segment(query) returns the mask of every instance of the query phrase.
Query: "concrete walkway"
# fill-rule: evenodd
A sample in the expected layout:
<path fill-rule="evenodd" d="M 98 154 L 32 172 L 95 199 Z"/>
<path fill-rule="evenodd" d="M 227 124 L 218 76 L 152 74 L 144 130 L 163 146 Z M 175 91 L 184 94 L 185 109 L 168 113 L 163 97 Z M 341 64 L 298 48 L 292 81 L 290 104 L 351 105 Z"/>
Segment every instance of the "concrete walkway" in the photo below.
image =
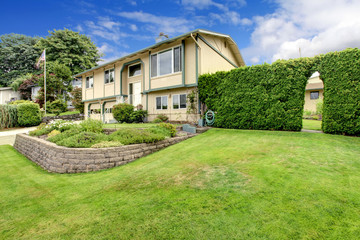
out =
<path fill-rule="evenodd" d="M 28 128 L 24 128 L 12 130 L 4 131 L 5 132 L 0 132 L 0 145 L 4 145 L 6 144 L 13 145 L 15 141 L 16 134 L 21 133 L 28 133 L 28 132 L 36 129 L 36 127 L 30 127 Z"/>
<path fill-rule="evenodd" d="M 321 131 L 317 130 L 303 129 L 302 128 L 301 132 L 316 133 L 324 133 Z"/>

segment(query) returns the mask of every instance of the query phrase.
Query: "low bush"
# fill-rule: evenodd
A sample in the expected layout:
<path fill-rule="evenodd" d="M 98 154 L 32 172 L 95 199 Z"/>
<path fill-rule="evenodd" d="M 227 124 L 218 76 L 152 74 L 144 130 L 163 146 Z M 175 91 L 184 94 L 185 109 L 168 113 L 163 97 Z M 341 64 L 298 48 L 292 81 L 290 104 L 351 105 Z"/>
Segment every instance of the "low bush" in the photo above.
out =
<path fill-rule="evenodd" d="M 35 126 L 41 123 L 41 121 L 40 108 L 38 104 L 32 103 L 23 103 L 18 105 L 17 106 L 18 118 L 18 122 L 19 126 Z"/>
<path fill-rule="evenodd" d="M 168 121 L 168 116 L 167 116 L 163 114 L 159 114 L 161 115 L 157 115 L 157 119 L 161 120 L 161 122 L 165 122 Z"/>
<path fill-rule="evenodd" d="M 154 126 L 150 128 L 149 127 L 149 131 L 153 132 L 151 133 L 161 134 L 167 137 L 171 137 L 171 135 L 170 131 L 166 128 L 165 128 L 158 126 Z"/>
<path fill-rule="evenodd" d="M 156 118 L 151 122 L 156 123 L 161 123 L 164 121 L 160 120 L 162 119 Z"/>
<path fill-rule="evenodd" d="M 148 112 L 145 110 L 139 110 L 132 112 L 130 115 L 130 121 L 133 122 L 137 123 L 144 122 L 144 118 L 148 115 Z"/>
<path fill-rule="evenodd" d="M 49 141 L 57 144 L 59 142 L 65 139 L 73 136 L 80 133 L 81 132 L 79 128 L 74 128 L 63 132 L 62 133 L 48 138 L 47 140 Z"/>
<path fill-rule="evenodd" d="M 159 127 L 167 129 L 170 133 L 171 137 L 174 137 L 175 136 L 177 131 L 176 130 L 176 126 L 172 124 L 168 123 L 160 123 Z"/>
<path fill-rule="evenodd" d="M 11 105 L 16 105 L 26 103 L 34 103 L 32 101 L 28 100 L 16 100 L 9 103 Z"/>
<path fill-rule="evenodd" d="M 164 140 L 166 136 L 165 135 L 160 133 L 156 133 L 148 129 L 136 129 L 129 128 L 125 129 L 121 129 L 109 135 L 108 138 L 109 141 L 116 141 L 120 142 L 125 145 L 143 143 L 153 143 L 159 141 Z"/>
<path fill-rule="evenodd" d="M 0 129 L 3 128 L 11 128 L 17 126 L 17 120 L 18 122 L 17 115 L 17 108 L 16 106 L 6 105 L 0 105 Z"/>
<path fill-rule="evenodd" d="M 57 135 L 61 133 L 59 130 L 52 130 L 48 135 L 48 137 L 52 137 Z"/>
<path fill-rule="evenodd" d="M 131 121 L 130 117 L 133 112 L 134 112 L 134 108 L 133 105 L 125 103 L 121 103 L 113 106 L 113 116 L 117 121 L 121 123 L 123 122 L 130 123 Z"/>
<path fill-rule="evenodd" d="M 102 142 L 92 145 L 91 148 L 103 148 L 114 147 L 118 147 L 124 145 L 120 142 L 116 141 L 102 141 Z"/>
<path fill-rule="evenodd" d="M 29 132 L 29 135 L 32 136 L 37 136 L 46 135 L 50 133 L 50 132 L 54 130 L 53 128 L 43 128 L 41 129 L 37 129 Z"/>
<path fill-rule="evenodd" d="M 106 140 L 107 135 L 91 132 L 82 132 L 57 142 L 57 145 L 73 148 L 88 148 L 97 143 L 99 143 Z"/>
<path fill-rule="evenodd" d="M 89 118 L 87 120 L 83 121 L 79 124 L 81 128 L 82 131 L 86 132 L 101 133 L 103 132 L 103 128 L 104 124 L 99 120 L 96 120 Z"/>
<path fill-rule="evenodd" d="M 53 113 L 58 116 L 60 113 L 68 111 L 67 110 L 67 105 L 64 100 L 59 99 L 52 102 L 47 102 L 47 110 L 49 113 Z"/>

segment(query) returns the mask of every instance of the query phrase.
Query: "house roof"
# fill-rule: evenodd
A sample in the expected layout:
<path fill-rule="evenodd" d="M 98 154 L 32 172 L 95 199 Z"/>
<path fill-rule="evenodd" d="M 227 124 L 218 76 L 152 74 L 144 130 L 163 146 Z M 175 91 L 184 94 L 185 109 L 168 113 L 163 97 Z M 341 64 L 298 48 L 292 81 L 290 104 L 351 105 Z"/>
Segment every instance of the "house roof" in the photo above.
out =
<path fill-rule="evenodd" d="M 10 87 L 2 87 L 1 86 L 0 91 L 12 90 L 12 88 Z"/>
<path fill-rule="evenodd" d="M 319 90 L 324 88 L 324 87 L 322 82 L 317 82 L 319 83 L 310 83 L 306 85 L 306 90 Z"/>
<path fill-rule="evenodd" d="M 112 61 L 105 63 L 95 67 L 74 75 L 74 77 L 77 77 L 83 75 L 83 74 L 103 67 L 107 65 L 112 64 L 120 60 L 121 60 L 132 57 L 138 54 L 141 54 L 151 49 L 158 47 L 163 44 L 168 43 L 170 43 L 186 37 L 191 36 L 191 34 L 200 33 L 216 36 L 226 38 L 229 40 L 229 44 L 235 55 L 235 57 L 240 65 L 245 65 L 245 63 L 239 50 L 237 45 L 233 39 L 228 35 L 219 33 L 212 31 L 201 29 L 198 29 L 191 31 L 175 37 L 162 41 L 145 48 L 127 55 L 116 59 Z"/>

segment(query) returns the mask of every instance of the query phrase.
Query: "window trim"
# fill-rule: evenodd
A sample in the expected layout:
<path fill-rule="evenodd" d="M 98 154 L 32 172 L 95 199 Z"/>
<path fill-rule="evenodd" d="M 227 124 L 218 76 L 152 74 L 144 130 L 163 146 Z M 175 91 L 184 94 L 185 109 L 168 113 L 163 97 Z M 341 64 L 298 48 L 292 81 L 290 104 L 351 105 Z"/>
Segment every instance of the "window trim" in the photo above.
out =
<path fill-rule="evenodd" d="M 128 65 L 128 78 L 134 78 L 135 77 L 142 76 L 143 72 L 142 74 L 142 64 L 140 63 L 133 63 L 135 64 Z M 130 76 L 130 67 L 135 65 L 140 65 L 140 74 L 132 76 Z"/>
<path fill-rule="evenodd" d="M 105 85 L 108 84 L 114 83 L 115 81 L 115 68 L 113 67 L 114 68 L 105 69 L 104 72 L 104 83 Z M 110 73 L 113 69 L 114 74 L 113 79 L 113 81 L 110 81 Z M 109 71 L 109 82 L 107 83 L 106 82 L 106 71 Z"/>
<path fill-rule="evenodd" d="M 187 100 L 185 103 L 185 107 L 181 107 L 180 95 L 185 95 L 185 99 L 187 98 L 187 94 L 185 93 L 182 93 L 178 94 L 173 94 L 172 97 L 172 108 L 175 110 L 179 110 L 188 108 L 187 107 Z M 178 98 L 179 103 L 179 107 L 178 108 L 174 108 L 174 97 L 177 96 Z"/>
<path fill-rule="evenodd" d="M 182 45 L 180 44 L 166 49 L 153 53 L 150 54 L 149 62 L 150 68 L 150 78 L 155 78 L 162 77 L 175 74 L 181 73 L 183 68 L 182 63 Z M 171 51 L 171 60 L 172 58 L 171 67 L 171 73 L 160 75 L 159 76 L 160 71 L 160 67 L 159 60 L 160 62 L 159 54 L 169 51 L 170 49 Z M 174 49 L 176 48 L 180 48 L 179 61 L 180 66 L 180 70 L 176 72 L 174 72 Z M 151 57 L 155 55 L 157 55 L 157 75 L 152 77 L 151 58 Z"/>
<path fill-rule="evenodd" d="M 156 110 L 167 110 L 169 109 L 168 99 L 168 95 L 162 95 L 160 96 L 156 96 L 155 99 L 155 106 Z M 163 107 L 163 100 L 162 102 L 163 97 L 166 97 L 167 99 L 167 108 L 165 109 Z M 160 98 L 161 100 L 161 108 L 159 109 L 157 107 L 157 98 Z"/>
<path fill-rule="evenodd" d="M 90 89 L 94 87 L 94 75 L 88 75 L 90 76 L 86 76 L 85 79 L 85 89 Z M 87 87 L 87 80 L 89 77 L 89 87 Z M 90 88 L 90 78 L 92 78 L 92 85 Z"/>

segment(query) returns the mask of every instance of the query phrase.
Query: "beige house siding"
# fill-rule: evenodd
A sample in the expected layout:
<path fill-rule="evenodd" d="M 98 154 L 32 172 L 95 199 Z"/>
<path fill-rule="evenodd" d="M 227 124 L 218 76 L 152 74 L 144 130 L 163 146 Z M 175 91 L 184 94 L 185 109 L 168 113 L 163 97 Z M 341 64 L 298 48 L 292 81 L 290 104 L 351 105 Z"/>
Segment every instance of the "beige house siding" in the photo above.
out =
<path fill-rule="evenodd" d="M 3 87 L 5 88 L 0 88 L 0 104 L 6 104 L 12 100 L 17 100 L 21 99 L 21 97 L 19 93 L 12 90 L 12 88 L 8 87 Z"/>
<path fill-rule="evenodd" d="M 317 76 L 318 77 L 313 77 L 308 80 L 306 87 L 305 95 L 305 99 L 304 110 L 310 111 L 312 112 L 316 112 L 316 106 L 320 99 L 324 99 L 324 88 L 322 80 Z M 317 99 L 311 99 L 310 97 L 310 93 L 313 92 L 319 92 L 319 98 Z"/>

